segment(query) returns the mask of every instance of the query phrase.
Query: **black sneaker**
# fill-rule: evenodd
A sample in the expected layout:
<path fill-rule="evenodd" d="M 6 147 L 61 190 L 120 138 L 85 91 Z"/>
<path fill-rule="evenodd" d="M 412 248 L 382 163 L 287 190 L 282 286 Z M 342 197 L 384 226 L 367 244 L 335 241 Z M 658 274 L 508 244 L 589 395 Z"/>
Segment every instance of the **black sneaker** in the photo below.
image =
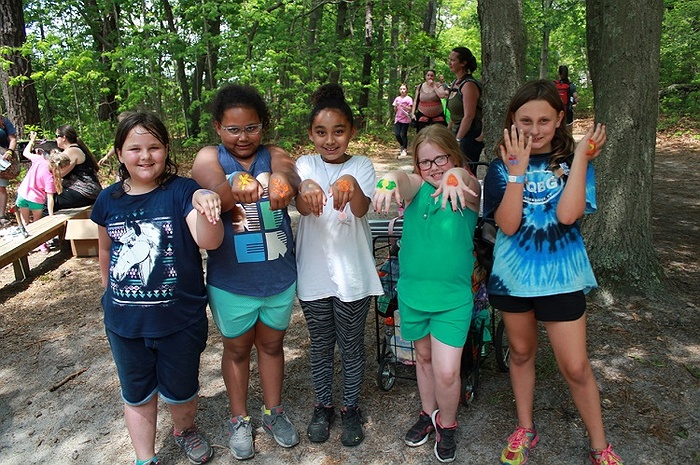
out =
<path fill-rule="evenodd" d="M 405 437 L 405 443 L 411 447 L 416 447 L 422 445 L 428 441 L 430 435 L 435 429 L 433 425 L 431 417 L 423 411 L 421 411 L 418 421 L 410 428 Z"/>
<path fill-rule="evenodd" d="M 327 441 L 330 434 L 330 428 L 335 416 L 334 407 L 327 407 L 320 405 L 315 405 L 313 415 L 307 429 L 307 436 L 311 442 L 320 443 Z"/>
<path fill-rule="evenodd" d="M 439 461 L 445 463 L 454 461 L 456 456 L 456 445 L 454 437 L 456 432 L 457 425 L 456 424 L 452 427 L 444 428 L 438 424 L 437 417 L 439 410 L 437 410 L 432 413 L 431 418 L 436 431 L 436 440 L 434 450 L 435 455 Z"/>
<path fill-rule="evenodd" d="M 364 434 L 362 426 L 361 412 L 358 406 L 354 407 L 348 407 L 341 410 L 341 417 L 343 430 L 341 436 L 341 443 L 345 446 L 351 447 L 359 445 L 364 440 Z"/>

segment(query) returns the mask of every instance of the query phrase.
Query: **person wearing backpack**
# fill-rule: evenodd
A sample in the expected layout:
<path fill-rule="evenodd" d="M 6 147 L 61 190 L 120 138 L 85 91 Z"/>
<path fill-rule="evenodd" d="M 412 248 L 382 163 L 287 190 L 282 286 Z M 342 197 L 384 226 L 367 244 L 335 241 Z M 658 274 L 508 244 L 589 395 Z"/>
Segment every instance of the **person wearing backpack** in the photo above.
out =
<path fill-rule="evenodd" d="M 482 104 L 481 99 L 482 91 L 481 84 L 472 76 L 477 67 L 476 59 L 472 52 L 466 47 L 455 47 L 449 55 L 449 68 L 455 74 L 456 78 L 451 84 L 446 104 L 451 116 L 449 126 L 460 146 L 461 151 L 467 162 L 478 162 L 484 146 L 482 130 Z"/>
<path fill-rule="evenodd" d="M 573 107 L 577 104 L 578 100 L 577 88 L 576 88 L 575 84 L 570 81 L 568 75 L 568 67 L 564 65 L 560 65 L 558 68 L 558 73 L 559 79 L 555 80 L 554 83 L 566 111 L 566 123 L 567 129 L 571 129 L 573 122 Z"/>

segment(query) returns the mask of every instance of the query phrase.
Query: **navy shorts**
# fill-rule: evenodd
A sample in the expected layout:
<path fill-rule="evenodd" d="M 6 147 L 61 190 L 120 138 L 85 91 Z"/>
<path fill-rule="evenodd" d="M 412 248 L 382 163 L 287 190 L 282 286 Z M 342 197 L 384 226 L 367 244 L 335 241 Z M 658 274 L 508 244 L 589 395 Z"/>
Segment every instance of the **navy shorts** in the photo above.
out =
<path fill-rule="evenodd" d="M 584 313 L 586 309 L 586 303 L 583 291 L 576 291 L 576 292 L 537 297 L 520 297 L 497 295 L 489 295 L 489 301 L 493 307 L 503 312 L 522 313 L 534 310 L 535 318 L 538 321 L 574 321 L 580 318 Z"/>
<path fill-rule="evenodd" d="M 126 404 L 136 406 L 148 403 L 157 392 L 167 404 L 183 404 L 198 396 L 200 356 L 205 348 L 208 334 L 208 319 L 205 317 L 188 327 L 168 336 L 156 338 L 124 338 L 107 329 L 106 331 L 119 377 L 123 399 Z"/>

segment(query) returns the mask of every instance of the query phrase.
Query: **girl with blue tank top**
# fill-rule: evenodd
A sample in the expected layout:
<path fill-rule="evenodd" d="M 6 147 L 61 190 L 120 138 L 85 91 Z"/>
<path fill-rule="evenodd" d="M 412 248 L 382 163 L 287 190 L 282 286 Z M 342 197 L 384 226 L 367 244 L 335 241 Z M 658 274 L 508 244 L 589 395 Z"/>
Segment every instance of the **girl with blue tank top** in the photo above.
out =
<path fill-rule="evenodd" d="M 209 252 L 207 262 L 207 288 L 213 319 L 223 337 L 222 374 L 226 385 L 231 416 L 228 422 L 230 451 L 239 460 L 251 458 L 255 455 L 252 420 L 247 407 L 251 349 L 256 346 L 263 398 L 261 421 L 264 428 L 281 447 L 294 447 L 299 441 L 298 433 L 283 408 L 281 399 L 284 362 L 283 339 L 290 321 L 296 288 L 296 259 L 290 219 L 286 208 L 296 195 L 299 182 L 293 159 L 280 147 L 262 144 L 263 134 L 271 123 L 268 108 L 258 91 L 250 86 L 228 85 L 218 91 L 212 104 L 215 129 L 221 140 L 221 145 L 205 147 L 199 151 L 192 168 L 192 177 L 202 185 L 221 195 L 224 229 L 223 245 Z"/>

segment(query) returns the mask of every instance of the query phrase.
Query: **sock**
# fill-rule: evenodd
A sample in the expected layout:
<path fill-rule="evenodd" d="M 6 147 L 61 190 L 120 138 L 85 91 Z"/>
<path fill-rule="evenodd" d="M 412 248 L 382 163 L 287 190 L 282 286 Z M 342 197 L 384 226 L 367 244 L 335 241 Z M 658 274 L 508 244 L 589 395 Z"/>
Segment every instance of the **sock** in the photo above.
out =
<path fill-rule="evenodd" d="M 145 465 L 153 463 L 156 463 L 158 460 L 157 456 L 155 456 L 150 459 L 144 460 L 137 460 L 135 461 L 135 465 Z"/>
<path fill-rule="evenodd" d="M 264 415 L 271 415 L 271 410 L 269 409 L 264 405 L 263 406 L 263 411 Z"/>
<path fill-rule="evenodd" d="M 453 429 L 457 428 L 457 421 L 455 420 L 454 424 L 450 426 L 444 427 L 446 426 L 443 426 L 440 420 L 440 415 L 439 412 L 436 418 L 436 422 L 438 426 L 443 429 Z"/>

